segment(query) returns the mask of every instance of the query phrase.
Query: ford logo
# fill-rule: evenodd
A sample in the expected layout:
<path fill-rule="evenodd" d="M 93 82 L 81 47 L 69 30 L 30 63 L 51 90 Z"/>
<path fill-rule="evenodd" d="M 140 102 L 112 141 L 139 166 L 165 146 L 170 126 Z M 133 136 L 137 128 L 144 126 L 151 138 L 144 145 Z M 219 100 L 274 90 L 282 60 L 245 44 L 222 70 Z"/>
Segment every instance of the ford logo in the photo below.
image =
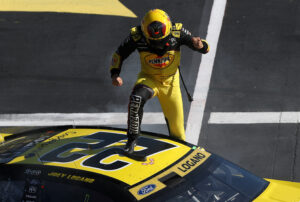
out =
<path fill-rule="evenodd" d="M 156 185 L 154 184 L 149 184 L 151 185 L 147 185 L 143 187 L 138 191 L 138 195 L 144 195 L 149 193 L 153 191 L 156 187 Z"/>

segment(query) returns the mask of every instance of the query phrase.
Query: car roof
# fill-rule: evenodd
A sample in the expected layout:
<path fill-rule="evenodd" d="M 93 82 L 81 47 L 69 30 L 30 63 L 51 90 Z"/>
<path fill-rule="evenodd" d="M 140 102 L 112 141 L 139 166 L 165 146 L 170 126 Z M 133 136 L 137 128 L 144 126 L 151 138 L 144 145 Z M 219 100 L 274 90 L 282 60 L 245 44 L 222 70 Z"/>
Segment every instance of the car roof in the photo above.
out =
<path fill-rule="evenodd" d="M 122 182 L 131 186 L 142 182 L 154 175 L 160 173 L 176 164 L 179 160 L 189 155 L 193 150 L 193 145 L 181 141 L 177 141 L 166 136 L 143 132 L 138 140 L 138 145 L 135 152 L 147 156 L 147 161 L 143 162 L 135 160 L 121 154 L 120 150 L 122 150 L 125 144 L 127 139 L 125 131 L 116 129 L 82 128 L 71 128 L 62 131 L 51 137 L 38 143 L 33 147 L 24 152 L 5 164 L 10 165 L 29 165 L 50 166 L 74 169 L 80 171 L 86 171 L 106 176 Z M 52 173 L 53 177 L 58 174 Z"/>

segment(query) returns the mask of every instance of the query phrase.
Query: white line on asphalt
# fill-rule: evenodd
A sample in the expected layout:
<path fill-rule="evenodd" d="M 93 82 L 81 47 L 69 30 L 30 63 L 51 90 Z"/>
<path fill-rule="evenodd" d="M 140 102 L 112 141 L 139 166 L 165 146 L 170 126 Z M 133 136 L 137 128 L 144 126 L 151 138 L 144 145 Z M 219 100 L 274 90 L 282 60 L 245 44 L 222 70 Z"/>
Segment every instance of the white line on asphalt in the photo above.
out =
<path fill-rule="evenodd" d="M 127 125 L 127 113 L 72 113 L 68 114 L 62 113 L 38 113 L 34 114 L 0 114 L 0 126 L 47 126 L 70 125 L 99 125 L 103 126 L 108 125 Z M 165 124 L 164 114 L 160 112 L 158 113 L 144 113 L 143 120 L 142 124 Z"/>
<path fill-rule="evenodd" d="M 215 112 L 210 114 L 210 117 L 208 123 L 211 124 L 260 124 L 279 123 L 299 123 L 300 113 L 300 112 Z"/>
<path fill-rule="evenodd" d="M 209 22 L 207 34 L 206 39 L 210 45 L 210 51 L 208 54 L 203 56 L 200 64 L 193 97 L 194 100 L 191 105 L 187 121 L 186 130 L 187 141 L 194 144 L 198 144 L 198 142 L 202 125 L 202 121 L 204 113 L 208 91 L 213 67 L 216 53 L 217 46 L 222 25 L 225 9 L 227 1 L 225 0 L 214 0 Z"/>

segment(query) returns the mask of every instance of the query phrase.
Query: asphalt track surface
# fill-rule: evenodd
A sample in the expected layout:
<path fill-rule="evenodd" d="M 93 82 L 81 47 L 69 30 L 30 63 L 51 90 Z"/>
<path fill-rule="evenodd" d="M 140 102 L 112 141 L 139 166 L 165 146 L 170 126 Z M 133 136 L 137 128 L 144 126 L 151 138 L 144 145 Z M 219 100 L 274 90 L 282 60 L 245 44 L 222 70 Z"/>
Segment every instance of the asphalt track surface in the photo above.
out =
<path fill-rule="evenodd" d="M 146 11 L 152 8 L 161 8 L 169 14 L 173 22 L 180 22 L 195 35 L 205 38 L 213 1 L 180 0 L 166 1 L 120 1 L 138 18 L 112 15 L 82 14 L 46 12 L 0 12 L 0 114 L 60 113 L 93 113 L 122 112 L 126 113 L 129 95 L 139 71 L 139 58 L 136 51 L 123 63 L 122 75 L 125 84 L 120 88 L 112 87 L 108 69 L 110 64 L 111 56 L 121 42 L 129 33 L 130 27 L 137 25 Z M 221 33 L 217 50 L 198 144 L 213 152 L 222 156 L 262 177 L 296 181 L 300 181 L 300 139 L 298 123 L 280 123 L 224 124 L 208 123 L 212 112 L 300 112 L 299 75 L 300 53 L 299 49 L 300 35 L 300 1 L 266 0 L 262 1 L 231 0 L 227 2 Z M 201 59 L 201 55 L 183 47 L 181 65 L 184 78 L 189 90 L 193 92 Z M 145 112 L 161 112 L 157 99 L 152 99 L 145 105 Z M 142 130 L 167 133 L 166 125 L 144 125 Z M 182 87 L 185 117 L 188 117 L 190 106 Z M 2 127 L 2 132 L 13 132 L 24 128 L 11 128 Z"/>

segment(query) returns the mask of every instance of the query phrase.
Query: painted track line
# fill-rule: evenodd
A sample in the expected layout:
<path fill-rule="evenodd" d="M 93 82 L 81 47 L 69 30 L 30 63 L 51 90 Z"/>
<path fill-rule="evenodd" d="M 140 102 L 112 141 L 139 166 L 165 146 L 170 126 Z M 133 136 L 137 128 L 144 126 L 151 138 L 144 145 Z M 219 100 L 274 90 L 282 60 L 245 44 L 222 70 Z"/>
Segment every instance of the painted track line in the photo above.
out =
<path fill-rule="evenodd" d="M 215 112 L 210 114 L 210 117 L 208 123 L 211 124 L 257 124 L 288 123 L 299 123 L 300 113 L 300 112 Z"/>
<path fill-rule="evenodd" d="M 193 97 L 194 101 L 191 104 L 186 126 L 186 135 L 187 139 L 186 141 L 197 145 L 199 140 L 206 101 L 210 83 L 211 76 L 215 58 L 219 37 L 221 30 L 227 0 L 214 0 L 210 17 L 206 39 L 210 45 L 210 52 L 202 57 L 197 78 Z"/>
<path fill-rule="evenodd" d="M 0 114 L 0 126 L 49 126 L 70 125 L 127 125 L 127 113 L 71 113 L 67 114 L 63 113 L 38 113 L 34 114 Z M 143 120 L 142 124 L 165 124 L 164 114 L 160 112 L 158 113 L 144 113 Z"/>

